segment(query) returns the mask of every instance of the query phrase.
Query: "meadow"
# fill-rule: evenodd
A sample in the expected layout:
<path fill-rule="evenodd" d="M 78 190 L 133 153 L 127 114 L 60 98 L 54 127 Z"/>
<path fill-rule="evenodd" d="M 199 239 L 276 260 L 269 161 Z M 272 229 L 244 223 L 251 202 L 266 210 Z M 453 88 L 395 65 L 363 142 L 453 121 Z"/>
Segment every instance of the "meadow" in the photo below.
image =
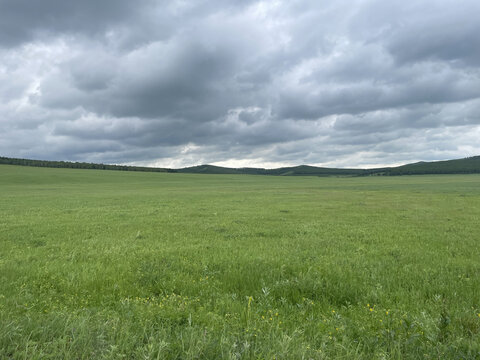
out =
<path fill-rule="evenodd" d="M 284 177 L 237 175 L 205 175 L 38 168 L 0 165 L 0 359 L 480 359 L 480 175 L 454 175 L 337 178 L 329 177 Z"/>

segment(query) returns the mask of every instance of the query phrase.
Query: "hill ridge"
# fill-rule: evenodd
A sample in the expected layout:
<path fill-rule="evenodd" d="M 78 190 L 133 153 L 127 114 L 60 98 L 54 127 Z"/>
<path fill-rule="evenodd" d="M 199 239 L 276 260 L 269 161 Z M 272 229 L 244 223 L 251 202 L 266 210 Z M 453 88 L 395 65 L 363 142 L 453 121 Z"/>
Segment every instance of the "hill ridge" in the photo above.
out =
<path fill-rule="evenodd" d="M 305 164 L 295 166 L 270 169 L 249 167 L 233 168 L 205 164 L 176 169 L 134 166 L 62 161 L 39 160 L 16 158 L 0 157 L 0 164 L 42 167 L 88 169 L 131 171 L 156 172 L 183 173 L 206 174 L 233 174 L 256 175 L 291 176 L 384 176 L 407 175 L 438 174 L 459 174 L 480 173 L 480 156 L 473 156 L 460 159 L 433 161 L 428 162 L 422 161 L 417 162 L 394 167 L 387 167 L 368 169 L 338 168 L 318 167 Z"/>

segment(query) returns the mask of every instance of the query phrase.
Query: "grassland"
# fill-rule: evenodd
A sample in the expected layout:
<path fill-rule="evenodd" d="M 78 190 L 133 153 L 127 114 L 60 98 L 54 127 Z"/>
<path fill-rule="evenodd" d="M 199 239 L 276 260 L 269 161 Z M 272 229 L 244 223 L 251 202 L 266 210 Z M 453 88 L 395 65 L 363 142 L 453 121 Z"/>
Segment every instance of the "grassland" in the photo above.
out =
<path fill-rule="evenodd" d="M 0 359 L 411 359 L 480 359 L 480 175 L 339 178 L 172 174 L 37 168 L 0 165 Z"/>

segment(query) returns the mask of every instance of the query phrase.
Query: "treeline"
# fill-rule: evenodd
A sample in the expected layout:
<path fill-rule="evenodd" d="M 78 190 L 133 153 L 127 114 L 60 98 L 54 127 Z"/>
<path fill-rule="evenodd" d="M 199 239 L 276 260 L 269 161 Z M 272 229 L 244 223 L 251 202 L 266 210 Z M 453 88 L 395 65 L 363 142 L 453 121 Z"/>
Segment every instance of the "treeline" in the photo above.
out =
<path fill-rule="evenodd" d="M 420 162 L 397 167 L 369 169 L 349 169 L 327 168 L 304 165 L 292 167 L 286 167 L 274 169 L 252 168 L 231 168 L 208 165 L 203 165 L 178 169 L 159 168 L 119 165 L 114 165 L 79 162 L 53 161 L 0 157 L 0 164 L 20 165 L 27 166 L 62 168 L 93 169 L 106 170 L 131 171 L 156 172 L 183 173 L 210 174 L 234 174 L 257 175 L 290 176 L 386 176 L 413 175 L 440 174 L 465 174 L 480 173 L 480 156 L 475 156 L 462 159 L 430 162 Z"/>
<path fill-rule="evenodd" d="M 159 168 L 144 167 L 120 165 L 99 164 L 95 163 L 79 162 L 55 161 L 41 160 L 37 160 L 17 158 L 0 157 L 0 164 L 41 167 L 58 168 L 92 169 L 105 170 L 130 171 L 155 172 L 177 172 L 173 169 Z"/>
<path fill-rule="evenodd" d="M 480 173 L 480 156 L 474 156 L 461 159 L 429 162 L 420 162 L 387 169 L 385 171 L 384 175 L 396 176 L 401 175 L 447 174 L 467 174 Z"/>
<path fill-rule="evenodd" d="M 198 166 L 190 167 L 176 170 L 179 172 L 186 173 L 209 174 L 232 174 L 255 175 L 291 176 L 356 176 L 363 175 L 370 170 L 354 169 L 349 169 L 327 168 L 304 165 L 292 167 L 286 167 L 273 169 L 255 168 L 231 168 L 208 165 L 202 165 Z"/>

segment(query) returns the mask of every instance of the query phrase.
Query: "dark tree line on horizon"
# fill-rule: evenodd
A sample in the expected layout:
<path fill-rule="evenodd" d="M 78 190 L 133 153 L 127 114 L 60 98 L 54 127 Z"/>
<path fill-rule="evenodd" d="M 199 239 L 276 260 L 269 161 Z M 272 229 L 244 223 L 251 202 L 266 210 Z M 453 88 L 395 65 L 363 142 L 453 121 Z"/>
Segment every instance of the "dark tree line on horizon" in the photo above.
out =
<path fill-rule="evenodd" d="M 121 165 L 115 165 L 80 162 L 57 161 L 41 160 L 37 160 L 17 158 L 0 157 L 0 164 L 41 167 L 58 168 L 90 169 L 105 170 L 130 171 L 157 172 L 177 172 L 172 169 L 156 168 L 144 167 Z"/>
<path fill-rule="evenodd" d="M 18 158 L 0 157 L 0 164 L 27 166 L 57 168 L 89 169 L 104 170 L 180 173 L 213 174 L 235 174 L 258 175 L 291 176 L 388 176 L 411 175 L 444 174 L 467 174 L 480 173 L 480 156 L 475 156 L 462 159 L 430 162 L 422 162 L 409 164 L 397 167 L 370 169 L 348 169 L 326 168 L 303 165 L 294 167 L 289 167 L 273 169 L 251 168 L 230 168 L 207 165 L 203 165 L 178 169 L 159 168 L 134 166 L 101 164 L 93 163 L 26 159 Z"/>

